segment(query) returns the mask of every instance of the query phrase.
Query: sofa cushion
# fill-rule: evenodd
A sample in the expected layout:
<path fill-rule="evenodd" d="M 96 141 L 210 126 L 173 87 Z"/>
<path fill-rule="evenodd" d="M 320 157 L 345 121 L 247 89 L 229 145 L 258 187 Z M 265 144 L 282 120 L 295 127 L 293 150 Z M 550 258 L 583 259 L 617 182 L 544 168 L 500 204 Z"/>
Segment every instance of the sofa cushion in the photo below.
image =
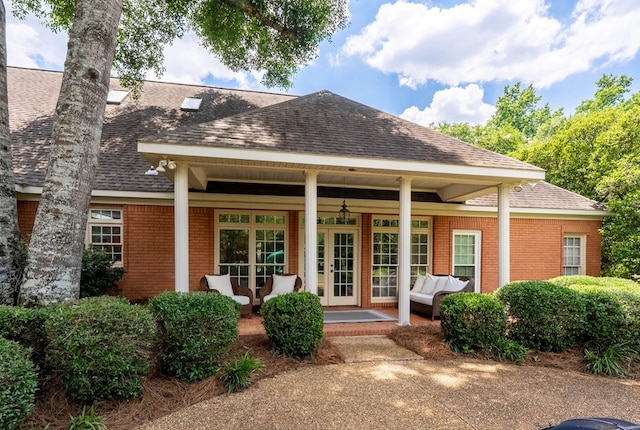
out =
<path fill-rule="evenodd" d="M 271 293 L 270 295 L 277 295 L 290 293 L 294 291 L 295 284 L 297 279 L 297 275 L 281 275 L 273 274 L 273 281 Z"/>
<path fill-rule="evenodd" d="M 250 299 L 248 296 L 240 295 L 232 295 L 231 298 L 235 301 L 244 306 L 244 305 L 248 305 L 250 303 Z"/>
<path fill-rule="evenodd" d="M 422 289 L 426 278 L 422 276 L 418 276 L 411 290 L 413 292 L 421 292 Z"/>
<path fill-rule="evenodd" d="M 234 295 L 229 273 L 225 275 L 205 275 L 207 280 L 208 288 L 217 290 L 220 293 L 227 296 L 231 297 Z"/>
<path fill-rule="evenodd" d="M 428 305 L 432 305 L 433 303 L 433 295 L 426 294 L 414 292 L 410 292 L 410 301 L 418 302 L 424 304 Z"/>
<path fill-rule="evenodd" d="M 452 276 L 448 276 L 446 279 L 446 283 L 444 286 L 443 291 L 449 291 L 454 292 L 459 291 L 466 287 L 469 281 L 463 281 L 459 279 Z"/>
<path fill-rule="evenodd" d="M 436 289 L 437 281 L 439 277 L 434 276 L 430 274 L 426 274 L 428 275 L 425 275 L 425 281 L 422 288 L 420 292 L 424 294 L 432 295 L 435 293 Z"/>

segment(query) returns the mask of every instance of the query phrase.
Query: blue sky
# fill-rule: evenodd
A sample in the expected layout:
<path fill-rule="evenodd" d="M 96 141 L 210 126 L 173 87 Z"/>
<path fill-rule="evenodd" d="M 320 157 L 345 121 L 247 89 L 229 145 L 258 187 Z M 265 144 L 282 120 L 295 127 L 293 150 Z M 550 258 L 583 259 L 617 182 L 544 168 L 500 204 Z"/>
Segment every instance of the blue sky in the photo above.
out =
<path fill-rule="evenodd" d="M 301 95 L 325 89 L 392 114 L 426 125 L 440 121 L 482 123 L 493 113 L 495 102 L 507 84 L 533 84 L 540 96 L 554 108 L 562 108 L 570 115 L 579 102 L 593 95 L 596 82 L 603 73 L 634 77 L 633 92 L 640 91 L 640 1 L 630 0 L 349 0 L 350 25 L 321 45 L 318 58 L 300 69 L 289 93 Z M 197 83 L 223 87 L 286 92 L 279 89 L 266 89 L 260 85 L 260 72 L 232 72 L 199 46 L 193 33 L 165 49 L 165 73 L 160 79 L 174 82 Z M 19 22 L 9 12 L 7 21 L 8 65 L 62 70 L 67 40 L 65 34 L 52 34 L 31 17 Z"/>

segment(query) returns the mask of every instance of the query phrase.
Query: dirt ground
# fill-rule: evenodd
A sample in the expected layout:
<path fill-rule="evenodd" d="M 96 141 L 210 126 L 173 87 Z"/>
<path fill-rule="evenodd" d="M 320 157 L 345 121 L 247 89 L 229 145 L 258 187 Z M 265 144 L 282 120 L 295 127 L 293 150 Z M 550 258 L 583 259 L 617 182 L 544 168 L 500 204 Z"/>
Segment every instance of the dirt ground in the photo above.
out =
<path fill-rule="evenodd" d="M 128 429 L 171 413 L 215 396 L 226 395 L 226 390 L 219 378 L 215 376 L 197 383 L 189 384 L 155 375 L 146 381 L 142 398 L 131 401 L 116 401 L 102 402 L 96 405 L 96 413 L 106 416 L 106 424 L 109 430 Z M 312 359 L 307 361 L 298 361 L 278 356 L 272 352 L 266 335 L 246 335 L 238 338 L 228 356 L 230 361 L 249 351 L 252 355 L 261 359 L 265 366 L 262 371 L 254 375 L 253 381 L 272 377 L 279 373 L 304 367 L 340 363 L 345 362 L 339 350 L 331 342 L 331 338 L 325 338 Z M 50 430 L 57 429 L 69 429 L 70 417 L 80 415 L 83 406 L 65 400 L 62 387 L 57 386 L 41 392 L 35 407 L 23 429 L 42 429 L 48 425 Z M 462 357 L 452 352 L 442 341 L 442 336 L 439 326 L 399 327 L 388 336 L 401 346 L 413 351 L 427 359 L 435 361 L 454 360 Z M 530 353 L 526 365 L 550 367 L 583 372 L 582 356 L 578 351 L 561 353 Z M 478 356 L 474 358 L 488 359 L 486 357 Z"/>

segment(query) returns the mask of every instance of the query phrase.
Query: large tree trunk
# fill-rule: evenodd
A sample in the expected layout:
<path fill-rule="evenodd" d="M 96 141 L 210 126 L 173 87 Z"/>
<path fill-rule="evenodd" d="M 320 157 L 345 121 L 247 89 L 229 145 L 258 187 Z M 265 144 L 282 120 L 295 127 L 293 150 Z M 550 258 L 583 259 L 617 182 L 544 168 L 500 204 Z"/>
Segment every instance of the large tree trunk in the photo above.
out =
<path fill-rule="evenodd" d="M 15 304 L 18 272 L 17 267 L 19 248 L 19 232 L 17 216 L 17 205 L 15 193 L 15 185 L 12 162 L 12 154 L 10 140 L 7 82 L 6 27 L 6 14 L 4 3 L 0 0 L 0 304 L 6 304 L 11 305 Z"/>
<path fill-rule="evenodd" d="M 101 135 L 118 24 L 122 10 L 122 0 L 77 0 L 75 16 L 70 32 L 62 84 L 56 109 L 53 131 L 53 142 L 46 177 L 30 243 L 26 269 L 19 296 L 19 303 L 27 306 L 46 305 L 78 299 L 82 255 L 90 200 L 97 166 Z"/>

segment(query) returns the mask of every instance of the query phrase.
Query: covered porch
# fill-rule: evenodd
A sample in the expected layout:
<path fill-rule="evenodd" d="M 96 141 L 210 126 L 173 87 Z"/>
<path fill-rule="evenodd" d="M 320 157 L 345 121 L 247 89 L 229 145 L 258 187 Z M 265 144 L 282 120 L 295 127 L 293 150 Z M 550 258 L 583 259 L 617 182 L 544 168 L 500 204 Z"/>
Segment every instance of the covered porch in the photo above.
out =
<path fill-rule="evenodd" d="M 409 310 L 409 292 L 412 280 L 411 247 L 412 217 L 444 210 L 466 215 L 465 200 L 497 192 L 499 286 L 508 283 L 510 267 L 509 257 L 510 217 L 509 190 L 515 186 L 544 179 L 544 172 L 536 167 L 475 147 L 327 92 L 321 92 L 180 131 L 176 130 L 138 143 L 138 151 L 174 182 L 175 291 L 189 291 L 189 206 L 205 204 L 223 208 L 277 210 L 300 214 L 300 232 L 295 243 L 300 254 L 299 265 L 287 269 L 302 276 L 304 291 L 323 295 L 319 234 L 323 228 L 318 219 L 331 213 L 339 219 L 339 211 L 345 203 L 351 215 L 374 214 L 392 216 L 397 219 L 397 270 L 395 282 L 397 289 L 397 325 L 416 324 Z M 360 234 L 369 227 L 363 223 L 353 233 Z M 362 278 L 363 266 L 353 275 Z M 297 234 L 295 226 L 289 230 Z"/>

